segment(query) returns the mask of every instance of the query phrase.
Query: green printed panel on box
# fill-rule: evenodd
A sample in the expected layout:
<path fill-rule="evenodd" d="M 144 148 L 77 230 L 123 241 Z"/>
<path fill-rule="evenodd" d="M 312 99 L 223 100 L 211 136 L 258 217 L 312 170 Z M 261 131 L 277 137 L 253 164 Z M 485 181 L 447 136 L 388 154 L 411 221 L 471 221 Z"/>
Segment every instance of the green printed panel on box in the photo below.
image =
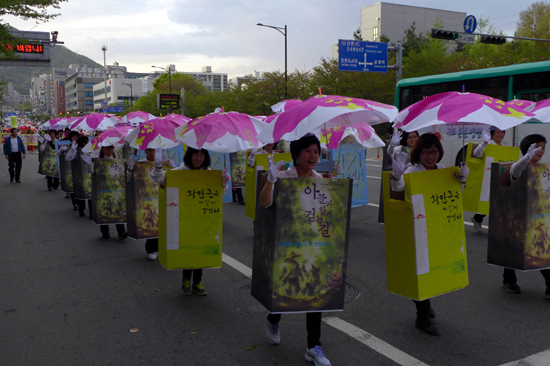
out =
<path fill-rule="evenodd" d="M 126 196 L 125 187 L 126 189 L 125 164 L 126 160 L 122 159 L 96 159 L 93 164 L 92 183 L 92 218 L 95 224 L 115 224 L 126 223 Z"/>
<path fill-rule="evenodd" d="M 158 184 L 150 178 L 150 173 L 154 168 L 154 162 L 148 161 L 140 162 L 137 161 L 132 172 L 132 176 L 127 184 L 126 191 L 127 217 L 127 231 L 130 238 L 137 239 L 141 239 L 154 238 L 158 237 Z"/>

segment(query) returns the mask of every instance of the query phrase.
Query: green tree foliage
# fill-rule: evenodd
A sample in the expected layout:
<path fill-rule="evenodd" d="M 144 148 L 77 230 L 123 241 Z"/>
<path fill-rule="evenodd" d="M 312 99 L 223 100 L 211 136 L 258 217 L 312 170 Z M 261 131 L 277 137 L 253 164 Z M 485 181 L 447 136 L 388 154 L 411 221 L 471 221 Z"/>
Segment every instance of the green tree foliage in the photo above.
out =
<path fill-rule="evenodd" d="M 353 34 L 353 39 L 357 41 L 363 41 L 361 29 L 359 26 L 356 31 Z"/>
<path fill-rule="evenodd" d="M 416 27 L 414 20 L 412 24 L 404 33 L 406 34 L 402 40 L 403 52 L 403 57 L 407 57 L 410 52 L 418 52 L 427 47 L 429 43 L 429 38 L 421 32 L 417 34 Z"/>
<path fill-rule="evenodd" d="M 37 23 L 42 22 L 46 22 L 61 14 L 53 14 L 49 13 L 50 8 L 60 9 L 60 3 L 67 1 L 68 0 L 2 0 L 0 3 L 0 17 L 12 16 L 27 20 L 33 21 Z M 0 23 L 0 40 L 5 44 L 14 45 L 23 41 L 13 36 L 9 33 L 11 28 L 8 23 Z M 12 58 L 15 56 L 15 52 L 11 51 L 4 47 L 0 47 L 0 59 Z"/>
<path fill-rule="evenodd" d="M 549 38 L 550 34 L 549 24 L 550 16 L 550 4 L 542 1 L 539 1 L 529 5 L 527 9 L 520 12 L 519 21 L 516 32 L 517 36 L 533 38 Z"/>

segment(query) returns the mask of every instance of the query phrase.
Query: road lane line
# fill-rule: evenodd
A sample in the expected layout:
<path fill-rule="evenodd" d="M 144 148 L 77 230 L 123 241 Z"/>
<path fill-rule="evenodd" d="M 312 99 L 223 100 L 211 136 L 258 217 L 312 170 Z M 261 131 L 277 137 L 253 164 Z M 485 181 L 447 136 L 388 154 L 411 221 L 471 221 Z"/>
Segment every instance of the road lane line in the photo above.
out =
<path fill-rule="evenodd" d="M 508 363 L 501 365 L 502 366 L 546 366 L 549 364 L 550 356 L 550 349 L 542 352 L 532 355 L 526 358 Z"/>
<path fill-rule="evenodd" d="M 339 330 L 377 352 L 390 359 L 401 366 L 428 366 L 428 365 L 405 353 L 367 332 L 337 317 L 326 317 L 322 320 L 327 324 Z"/>
<path fill-rule="evenodd" d="M 381 177 L 369 176 L 367 176 L 367 178 L 380 179 L 381 179 Z"/>
<path fill-rule="evenodd" d="M 380 165 L 366 164 L 366 166 L 371 166 L 380 168 L 382 166 Z"/>
<path fill-rule="evenodd" d="M 333 317 L 329 317 L 323 319 L 327 324 L 341 331 L 364 344 L 375 351 L 389 358 L 402 366 L 428 366 L 403 352 L 366 332 L 357 327 L 338 318 Z M 252 270 L 248 267 L 226 254 L 222 252 L 222 261 L 247 277 L 252 278 Z"/>

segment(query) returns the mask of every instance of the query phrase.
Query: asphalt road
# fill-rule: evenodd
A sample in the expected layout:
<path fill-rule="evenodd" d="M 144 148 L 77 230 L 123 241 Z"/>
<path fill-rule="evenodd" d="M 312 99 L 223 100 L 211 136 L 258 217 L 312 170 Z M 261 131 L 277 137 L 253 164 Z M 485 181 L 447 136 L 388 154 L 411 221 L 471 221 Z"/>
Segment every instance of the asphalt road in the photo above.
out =
<path fill-rule="evenodd" d="M 305 365 L 305 316 L 301 314 L 284 315 L 280 326 L 282 341 L 279 346 L 271 346 L 265 337 L 267 311 L 250 295 L 250 279 L 232 266 L 224 264 L 222 269 L 204 270 L 203 282 L 208 291 L 207 297 L 183 296 L 180 291 L 181 271 L 167 271 L 159 263 L 147 259 L 143 241 L 103 239 L 98 228 L 87 218 L 80 218 L 62 191 L 48 192 L 45 179 L 37 173 L 37 154 L 28 154 L 23 163 L 22 184 L 10 184 L 6 161 L 0 172 L 0 216 L 2 238 L 0 246 L 0 365 Z M 502 269 L 486 264 L 486 233 L 478 234 L 470 225 L 465 225 L 470 283 L 465 289 L 435 298 L 432 303 L 437 313 L 436 322 L 442 334 L 439 338 L 427 335 L 414 328 L 415 309 L 411 300 L 389 293 L 386 288 L 384 226 L 377 223 L 378 208 L 372 205 L 352 209 L 347 280 L 351 294 L 344 312 L 324 313 L 324 320 L 332 325 L 340 319 L 360 330 L 354 334 L 349 326 L 342 331 L 324 322 L 322 339 L 323 349 L 333 365 L 441 365 L 448 366 L 478 365 L 497 366 L 543 352 L 550 348 L 547 328 L 550 302 L 544 299 L 544 280 L 538 272 L 518 273 L 521 295 L 509 294 L 500 287 Z M 253 225 L 244 213 L 244 206 L 228 202 L 224 207 L 224 253 L 248 268 L 252 267 Z M 367 160 L 370 204 L 378 205 L 380 182 L 380 160 Z M 550 364 L 546 363 L 523 363 L 537 366 Z"/>

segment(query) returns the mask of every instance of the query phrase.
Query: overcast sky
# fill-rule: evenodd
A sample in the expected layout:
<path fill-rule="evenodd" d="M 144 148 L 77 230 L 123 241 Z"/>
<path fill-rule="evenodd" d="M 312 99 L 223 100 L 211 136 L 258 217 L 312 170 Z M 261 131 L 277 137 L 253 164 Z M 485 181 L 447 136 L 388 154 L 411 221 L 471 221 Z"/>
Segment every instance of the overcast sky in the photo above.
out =
<path fill-rule="evenodd" d="M 301 71 L 308 70 L 317 65 L 322 57 L 332 57 L 332 46 L 340 39 L 352 39 L 353 32 L 360 26 L 360 9 L 376 3 L 375 1 L 299 0 L 131 0 L 127 1 L 105 0 L 71 0 L 62 4 L 59 17 L 47 23 L 38 24 L 13 18 L 2 19 L 20 30 L 48 31 L 59 30 L 59 39 L 70 49 L 103 64 L 102 44 L 107 44 L 106 62 L 111 65 L 115 61 L 134 72 L 149 72 L 152 65 L 163 66 L 174 63 L 178 71 L 200 71 L 203 66 L 212 66 L 212 71 L 227 73 L 229 77 L 249 74 L 255 70 L 262 71 L 284 70 L 284 37 L 273 29 L 256 26 L 257 23 L 279 26 L 288 25 L 288 67 L 289 73 L 297 69 Z M 494 26 L 512 36 L 521 11 L 526 9 L 534 1 L 500 0 L 463 0 L 454 2 L 439 0 L 390 0 L 385 2 L 463 12 L 479 17 L 490 18 Z"/>

